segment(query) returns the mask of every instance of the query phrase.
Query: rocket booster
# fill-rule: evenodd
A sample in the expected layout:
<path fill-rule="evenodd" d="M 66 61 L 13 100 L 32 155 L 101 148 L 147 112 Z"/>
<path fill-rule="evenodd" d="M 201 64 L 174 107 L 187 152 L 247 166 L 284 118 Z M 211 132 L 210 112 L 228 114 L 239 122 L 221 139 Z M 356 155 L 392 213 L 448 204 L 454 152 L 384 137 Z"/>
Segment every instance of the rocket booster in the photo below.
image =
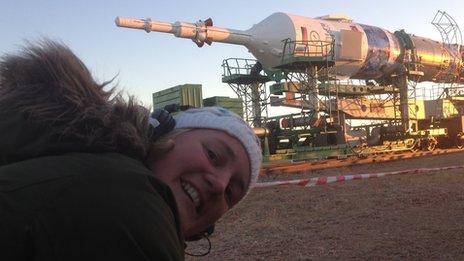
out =
<path fill-rule="evenodd" d="M 214 42 L 220 42 L 245 46 L 267 70 L 272 70 L 281 63 L 284 49 L 283 40 L 288 39 L 301 42 L 320 41 L 334 42 L 333 47 L 337 76 L 346 78 L 359 79 L 381 79 L 405 71 L 405 64 L 415 64 L 417 69 L 421 74 L 419 81 L 447 82 L 451 79 L 461 81 L 464 75 L 463 66 L 464 46 L 446 44 L 427 38 L 407 34 L 402 31 L 392 33 L 387 30 L 373 26 L 355 23 L 347 16 L 328 16 L 312 18 L 282 13 L 275 13 L 247 30 L 238 30 L 218 27 L 214 26 L 211 19 L 194 23 L 182 22 L 171 23 L 155 21 L 148 19 L 136 19 L 121 17 L 117 17 L 115 21 L 117 26 L 144 30 L 148 32 L 154 31 L 174 34 L 177 37 L 190 39 L 200 47 L 205 43 L 210 45 Z"/>

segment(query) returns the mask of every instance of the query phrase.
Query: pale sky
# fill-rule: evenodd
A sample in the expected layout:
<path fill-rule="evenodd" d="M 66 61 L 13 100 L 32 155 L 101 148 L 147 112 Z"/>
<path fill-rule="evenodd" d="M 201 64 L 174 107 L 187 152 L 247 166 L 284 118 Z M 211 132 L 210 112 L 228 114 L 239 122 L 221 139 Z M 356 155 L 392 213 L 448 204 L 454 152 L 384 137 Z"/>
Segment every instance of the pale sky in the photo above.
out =
<path fill-rule="evenodd" d="M 244 47 L 217 43 L 199 48 L 189 39 L 176 38 L 172 35 L 152 32 L 148 34 L 143 31 L 116 27 L 113 20 L 117 16 L 125 16 L 172 22 L 179 21 L 194 22 L 211 17 L 215 26 L 245 30 L 275 12 L 282 12 L 311 17 L 315 17 L 333 13 L 343 13 L 352 17 L 355 22 L 376 26 L 392 31 L 404 29 L 409 33 L 441 41 L 440 35 L 431 22 L 437 10 L 443 10 L 452 15 L 460 26 L 464 28 L 464 5 L 462 0 L 423 1 L 413 0 L 364 1 L 296 0 L 275 0 L 259 1 L 255 0 L 211 1 L 196 0 L 192 1 L 154 1 L 142 0 L 126 1 L 28 0 L 0 0 L 0 54 L 17 50 L 24 40 L 33 40 L 46 37 L 64 42 L 81 58 L 91 70 L 95 77 L 101 81 L 109 79 L 117 74 L 120 88 L 136 96 L 147 105 L 151 105 L 151 93 L 183 83 L 197 83 L 203 85 L 203 97 L 219 96 L 236 96 L 228 85 L 221 83 L 222 68 L 221 64 L 224 59 L 233 57 L 242 58 L 253 58 Z"/>

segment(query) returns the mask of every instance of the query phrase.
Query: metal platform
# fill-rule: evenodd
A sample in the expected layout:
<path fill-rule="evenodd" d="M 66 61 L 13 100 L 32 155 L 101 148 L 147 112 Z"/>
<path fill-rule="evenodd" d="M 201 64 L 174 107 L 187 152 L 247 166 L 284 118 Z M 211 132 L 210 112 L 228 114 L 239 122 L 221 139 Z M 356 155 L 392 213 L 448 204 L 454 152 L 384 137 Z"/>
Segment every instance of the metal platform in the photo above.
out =
<path fill-rule="evenodd" d="M 388 86 L 379 86 L 363 85 L 343 84 L 323 83 L 318 85 L 319 95 L 328 95 L 333 96 L 337 95 L 341 97 L 349 97 L 364 96 L 378 94 L 390 94 L 399 93 L 398 87 Z M 284 92 L 289 92 L 296 93 L 301 92 L 303 87 L 300 83 L 294 82 L 284 82 L 280 83 L 277 83 L 270 86 L 270 94 L 280 95 Z"/>
<path fill-rule="evenodd" d="M 320 68 L 330 67 L 334 65 L 336 61 L 332 60 L 327 60 L 320 57 L 307 57 L 304 56 L 300 57 L 289 57 L 283 60 L 280 65 L 279 65 L 275 67 L 274 68 L 282 70 L 295 71 L 304 71 L 309 67 L 314 66 Z"/>
<path fill-rule="evenodd" d="M 270 77 L 265 74 L 264 72 L 257 68 L 257 61 L 252 59 L 232 58 L 224 60 L 222 65 L 223 69 L 222 82 L 229 84 L 242 84 L 246 85 L 256 83 L 265 83 L 270 81 Z"/>
<path fill-rule="evenodd" d="M 224 76 L 222 77 L 222 81 L 223 83 L 232 84 L 244 84 L 261 83 L 265 83 L 271 80 L 268 76 L 260 75 L 239 74 L 229 74 L 231 75 Z"/>
<path fill-rule="evenodd" d="M 281 63 L 274 68 L 285 71 L 306 71 L 310 67 L 325 68 L 335 66 L 334 41 L 296 41 L 289 39 L 285 39 L 282 55 Z"/>
<path fill-rule="evenodd" d="M 345 158 L 354 155 L 354 153 L 350 147 L 345 144 L 341 145 L 328 146 L 312 147 L 301 147 L 294 149 L 278 150 L 276 154 L 269 155 L 264 158 L 264 162 L 290 160 L 294 162 L 297 161 L 302 161 L 319 160 L 331 158 Z"/>

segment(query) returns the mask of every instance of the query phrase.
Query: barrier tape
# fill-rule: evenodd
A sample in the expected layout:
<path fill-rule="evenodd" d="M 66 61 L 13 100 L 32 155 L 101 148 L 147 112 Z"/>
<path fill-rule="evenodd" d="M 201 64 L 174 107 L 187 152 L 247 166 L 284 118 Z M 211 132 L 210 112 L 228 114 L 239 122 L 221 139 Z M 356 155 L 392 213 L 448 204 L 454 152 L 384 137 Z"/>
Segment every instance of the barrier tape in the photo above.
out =
<path fill-rule="evenodd" d="M 315 178 L 282 181 L 266 182 L 257 183 L 252 187 L 257 188 L 269 187 L 284 185 L 294 185 L 306 187 L 310 187 L 332 183 L 339 182 L 354 180 L 383 177 L 388 176 L 414 173 L 415 174 L 437 171 L 449 170 L 456 169 L 460 169 L 464 168 L 464 165 L 458 165 L 454 166 L 432 168 L 422 168 L 402 170 L 398 171 L 386 172 L 375 173 L 357 174 L 351 175 L 329 176 L 313 177 Z"/>

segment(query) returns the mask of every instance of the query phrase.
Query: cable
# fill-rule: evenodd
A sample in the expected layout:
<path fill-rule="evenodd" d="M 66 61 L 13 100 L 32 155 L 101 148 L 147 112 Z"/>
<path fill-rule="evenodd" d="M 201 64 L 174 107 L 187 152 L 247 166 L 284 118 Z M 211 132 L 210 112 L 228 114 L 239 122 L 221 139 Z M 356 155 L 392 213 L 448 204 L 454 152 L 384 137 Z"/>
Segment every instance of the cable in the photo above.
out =
<path fill-rule="evenodd" d="M 204 237 L 208 242 L 208 250 L 205 252 L 200 254 L 190 253 L 186 251 L 184 251 L 185 254 L 190 256 L 199 257 L 205 256 L 209 254 L 211 251 L 212 245 L 210 240 L 207 234 L 206 233 L 203 235 L 203 239 Z"/>

